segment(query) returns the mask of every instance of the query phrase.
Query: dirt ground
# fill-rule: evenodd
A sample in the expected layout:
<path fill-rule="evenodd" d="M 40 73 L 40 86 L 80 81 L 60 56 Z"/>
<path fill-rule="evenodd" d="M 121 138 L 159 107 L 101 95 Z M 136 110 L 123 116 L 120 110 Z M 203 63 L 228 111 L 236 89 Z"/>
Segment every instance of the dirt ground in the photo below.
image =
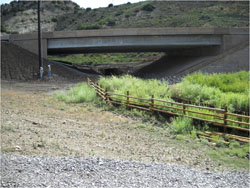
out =
<path fill-rule="evenodd" d="M 58 100 L 53 97 L 53 93 L 59 91 L 67 91 L 68 88 L 73 87 L 76 83 L 62 82 L 27 82 L 1 81 L 1 151 L 25 155 L 68 156 L 95 156 L 115 159 L 162 162 L 181 164 L 201 169 L 221 171 L 228 169 L 216 163 L 207 156 L 206 152 L 207 148 L 204 144 L 203 148 L 196 140 L 183 140 L 179 141 L 162 129 L 154 127 L 137 120 L 97 108 L 92 105 L 86 104 L 67 104 Z"/>

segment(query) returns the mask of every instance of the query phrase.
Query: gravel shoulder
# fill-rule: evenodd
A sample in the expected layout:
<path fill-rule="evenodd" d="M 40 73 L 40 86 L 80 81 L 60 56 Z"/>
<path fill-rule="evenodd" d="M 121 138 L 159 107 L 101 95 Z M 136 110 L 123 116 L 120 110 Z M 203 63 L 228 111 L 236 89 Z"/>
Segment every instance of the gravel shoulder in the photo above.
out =
<path fill-rule="evenodd" d="M 220 172 L 231 171 L 235 169 L 213 161 L 207 154 L 208 146 L 202 145 L 197 140 L 178 140 L 163 130 L 145 123 L 138 119 L 133 119 L 86 104 L 68 104 L 54 99 L 52 95 L 56 91 L 66 91 L 76 83 L 62 82 L 34 82 L 30 83 L 24 82 L 2 81 L 1 90 L 1 153 L 2 187 L 9 187 L 62 187 L 185 187 L 248 187 L 248 172 L 242 168 L 241 172 L 225 173 L 217 173 Z"/>
<path fill-rule="evenodd" d="M 95 157 L 88 158 L 80 157 L 36 157 L 2 154 L 1 158 L 2 164 L 2 187 L 117 187 L 177 187 L 208 187 L 219 187 L 242 188 L 249 187 L 249 174 L 245 173 L 215 173 L 207 171 L 201 171 L 178 165 L 155 163 L 147 163 L 131 161 L 127 161 L 113 160 Z"/>

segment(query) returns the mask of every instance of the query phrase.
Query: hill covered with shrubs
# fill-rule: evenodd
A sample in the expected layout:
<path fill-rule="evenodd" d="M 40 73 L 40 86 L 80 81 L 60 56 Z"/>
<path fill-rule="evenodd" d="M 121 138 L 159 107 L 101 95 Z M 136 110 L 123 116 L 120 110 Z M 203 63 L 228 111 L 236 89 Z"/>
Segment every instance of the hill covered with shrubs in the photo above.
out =
<path fill-rule="evenodd" d="M 132 4 L 129 2 L 125 4 L 117 6 L 110 4 L 105 8 L 92 9 L 87 7 L 86 9 L 79 7 L 76 3 L 69 1 L 47 1 L 41 3 L 41 11 L 42 27 L 44 31 L 78 30 L 93 29 L 118 28 L 153 27 L 249 27 L 249 3 L 246 1 L 227 1 L 210 2 L 208 1 L 146 1 Z M 5 32 L 9 33 L 14 32 L 23 33 L 32 32 L 37 29 L 37 19 L 36 10 L 37 6 L 35 1 L 14 1 L 9 4 L 1 5 L 1 20 L 2 18 L 1 32 Z"/>

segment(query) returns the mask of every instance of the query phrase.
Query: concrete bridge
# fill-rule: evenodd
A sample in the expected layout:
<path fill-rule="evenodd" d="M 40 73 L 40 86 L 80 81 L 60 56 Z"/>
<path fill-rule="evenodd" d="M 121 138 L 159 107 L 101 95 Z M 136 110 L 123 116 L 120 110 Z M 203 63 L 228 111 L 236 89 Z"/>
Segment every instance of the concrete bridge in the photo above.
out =
<path fill-rule="evenodd" d="M 249 28 L 129 28 L 127 29 L 113 29 L 70 31 L 48 32 L 42 34 L 42 53 L 44 58 L 46 58 L 48 54 L 71 53 L 102 52 L 126 52 L 159 51 L 166 52 L 169 54 L 178 55 L 199 56 L 216 55 L 241 44 L 249 41 Z M 7 40 L 32 52 L 38 53 L 37 42 L 37 33 L 31 33 L 29 34 L 16 34 L 2 37 L 2 40 Z"/>

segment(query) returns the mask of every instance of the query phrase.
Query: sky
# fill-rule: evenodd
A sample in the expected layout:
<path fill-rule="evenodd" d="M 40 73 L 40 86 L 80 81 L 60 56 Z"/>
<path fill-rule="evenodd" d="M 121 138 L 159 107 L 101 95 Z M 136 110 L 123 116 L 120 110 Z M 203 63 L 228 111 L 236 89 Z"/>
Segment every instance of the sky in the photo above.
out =
<path fill-rule="evenodd" d="M 141 1 L 146 1 L 144 0 L 72 0 L 72 1 L 77 3 L 80 7 L 87 8 L 89 7 L 92 8 L 106 7 L 110 4 L 112 3 L 113 5 L 117 5 L 124 4 L 128 2 L 135 3 Z M 13 0 L 1 0 L 1 3 L 0 4 L 9 3 Z"/>

